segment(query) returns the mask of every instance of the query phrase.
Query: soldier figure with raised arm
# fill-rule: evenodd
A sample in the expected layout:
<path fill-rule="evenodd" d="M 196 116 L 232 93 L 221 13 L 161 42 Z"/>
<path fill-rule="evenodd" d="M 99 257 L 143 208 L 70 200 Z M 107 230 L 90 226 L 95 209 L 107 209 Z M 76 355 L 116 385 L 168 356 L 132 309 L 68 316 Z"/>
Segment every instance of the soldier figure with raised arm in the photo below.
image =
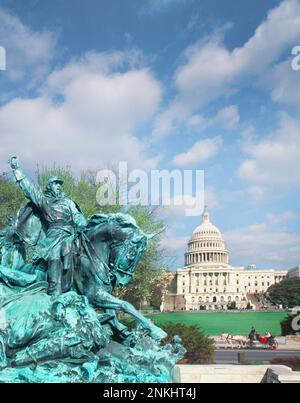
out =
<path fill-rule="evenodd" d="M 58 296 L 63 292 L 69 291 L 72 281 L 72 276 L 74 261 L 74 254 L 76 246 L 76 240 L 77 232 L 83 229 L 86 225 L 86 220 L 77 205 L 62 192 L 63 181 L 57 177 L 53 177 L 49 179 L 46 187 L 45 193 L 40 192 L 30 180 L 24 174 L 19 167 L 18 158 L 14 157 L 9 161 L 16 181 L 26 198 L 30 200 L 34 205 L 46 229 L 46 237 L 38 243 L 34 252 L 34 259 L 43 261 L 46 265 L 48 286 L 48 295 Z"/>

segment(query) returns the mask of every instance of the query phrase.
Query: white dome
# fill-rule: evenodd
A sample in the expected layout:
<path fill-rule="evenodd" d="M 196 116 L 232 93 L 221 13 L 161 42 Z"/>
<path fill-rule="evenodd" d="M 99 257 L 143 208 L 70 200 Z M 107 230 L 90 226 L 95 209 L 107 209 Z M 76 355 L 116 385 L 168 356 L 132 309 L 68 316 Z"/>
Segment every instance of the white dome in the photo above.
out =
<path fill-rule="evenodd" d="M 193 232 L 192 239 L 205 237 L 206 238 L 211 236 L 213 237 L 217 237 L 222 238 L 222 236 L 220 230 L 210 222 L 210 217 L 208 212 L 206 210 L 203 215 L 203 223 L 196 228 Z"/>
<path fill-rule="evenodd" d="M 202 216 L 204 222 L 194 230 L 191 238 L 188 244 L 188 251 L 185 256 L 186 264 L 188 266 L 194 266 L 221 265 L 229 265 L 229 260 L 228 251 L 226 250 L 224 240 L 219 229 L 211 223 L 209 213 L 205 210 Z"/>

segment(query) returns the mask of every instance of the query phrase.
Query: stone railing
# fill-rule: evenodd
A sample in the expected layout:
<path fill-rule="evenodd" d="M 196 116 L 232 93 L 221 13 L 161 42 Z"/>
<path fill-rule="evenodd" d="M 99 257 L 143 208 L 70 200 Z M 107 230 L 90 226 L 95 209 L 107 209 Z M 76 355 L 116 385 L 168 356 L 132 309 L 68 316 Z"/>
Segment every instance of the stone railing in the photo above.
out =
<path fill-rule="evenodd" d="M 179 365 L 174 368 L 172 375 L 172 379 L 174 383 L 257 383 L 300 383 L 300 372 L 292 372 L 292 370 L 285 366 L 277 365 Z"/>

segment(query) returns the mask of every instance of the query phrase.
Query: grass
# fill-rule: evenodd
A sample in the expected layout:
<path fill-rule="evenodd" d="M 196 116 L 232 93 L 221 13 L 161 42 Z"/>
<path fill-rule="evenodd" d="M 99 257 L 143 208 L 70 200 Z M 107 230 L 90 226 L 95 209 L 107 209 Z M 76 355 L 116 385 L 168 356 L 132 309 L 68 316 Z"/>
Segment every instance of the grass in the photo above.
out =
<path fill-rule="evenodd" d="M 204 331 L 208 336 L 218 336 L 223 332 L 238 335 L 248 335 L 252 326 L 261 334 L 265 334 L 268 329 L 274 336 L 281 336 L 281 330 L 280 323 L 287 314 L 286 312 L 265 312 L 217 313 L 212 312 L 210 313 L 176 312 L 174 313 L 168 313 L 153 315 L 147 315 L 148 318 L 152 318 L 158 326 L 169 322 L 174 323 L 178 323 L 186 325 L 195 325 Z"/>

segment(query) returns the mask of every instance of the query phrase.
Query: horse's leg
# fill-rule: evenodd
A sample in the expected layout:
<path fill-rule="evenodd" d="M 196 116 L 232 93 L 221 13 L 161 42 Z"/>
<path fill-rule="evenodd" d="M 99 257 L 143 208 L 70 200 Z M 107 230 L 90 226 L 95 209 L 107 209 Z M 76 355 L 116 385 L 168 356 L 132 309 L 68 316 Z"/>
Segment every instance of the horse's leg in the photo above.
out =
<path fill-rule="evenodd" d="M 160 340 L 166 337 L 167 335 L 163 330 L 156 326 L 137 311 L 131 304 L 126 301 L 121 300 L 113 296 L 105 291 L 98 291 L 91 302 L 97 306 L 106 310 L 120 310 L 130 315 L 138 321 L 143 328 L 150 331 L 151 337 L 156 340 Z"/>
<path fill-rule="evenodd" d="M 112 309 L 104 309 L 105 313 L 112 317 L 111 318 L 109 321 L 110 324 L 117 330 L 125 334 L 128 329 L 127 326 L 124 325 L 120 322 L 119 321 L 116 314 L 116 310 Z"/>

